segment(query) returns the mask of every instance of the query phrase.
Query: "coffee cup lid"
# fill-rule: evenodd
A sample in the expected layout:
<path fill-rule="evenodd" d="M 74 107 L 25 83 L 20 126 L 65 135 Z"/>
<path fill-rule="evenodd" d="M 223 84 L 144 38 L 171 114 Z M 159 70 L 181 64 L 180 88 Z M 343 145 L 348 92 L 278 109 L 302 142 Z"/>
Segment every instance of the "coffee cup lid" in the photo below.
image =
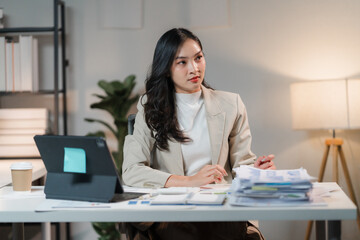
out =
<path fill-rule="evenodd" d="M 17 163 L 13 163 L 10 168 L 12 170 L 25 170 L 32 169 L 33 167 L 31 162 L 15 162 Z"/>

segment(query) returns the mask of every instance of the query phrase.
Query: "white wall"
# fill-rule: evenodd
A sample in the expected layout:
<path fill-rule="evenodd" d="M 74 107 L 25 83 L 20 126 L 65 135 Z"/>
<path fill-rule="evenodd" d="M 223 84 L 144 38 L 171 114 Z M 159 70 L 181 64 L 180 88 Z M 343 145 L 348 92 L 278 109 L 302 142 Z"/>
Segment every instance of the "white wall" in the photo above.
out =
<path fill-rule="evenodd" d="M 355 78 L 360 76 L 360 0 L 319 0 L 315 1 L 263 0 L 233 0 L 227 2 L 229 11 L 229 26 L 190 28 L 202 41 L 207 62 L 206 80 L 215 88 L 240 93 L 247 107 L 253 136 L 253 151 L 259 155 L 273 153 L 277 156 L 275 161 L 279 169 L 305 167 L 312 176 L 317 176 L 324 148 L 324 140 L 332 135 L 326 131 L 292 131 L 289 86 L 291 82 L 306 80 Z M 68 73 L 69 99 L 69 133 L 79 135 L 98 129 L 102 126 L 83 122 L 85 117 L 95 117 L 110 120 L 109 116 L 100 111 L 90 110 L 89 105 L 96 100 L 91 94 L 100 92 L 96 84 L 101 79 L 111 80 L 122 79 L 129 74 L 136 74 L 138 83 L 135 92 L 143 93 L 144 86 L 143 82 L 150 63 L 156 42 L 162 33 L 171 28 L 196 24 L 198 16 L 191 15 L 203 8 L 192 9 L 191 0 L 143 0 L 143 27 L 139 29 L 105 29 L 101 27 L 100 5 L 105 3 L 100 0 L 66 0 L 67 12 L 67 50 L 70 66 Z M 51 21 L 51 14 L 46 13 L 46 9 L 51 9 L 51 4 L 44 0 L 16 0 L 9 1 L 1 0 L 0 5 L 5 7 L 4 12 L 13 15 L 9 19 L 9 25 L 40 24 L 47 26 L 47 21 Z M 337 132 L 345 141 L 344 150 L 359 203 L 360 197 L 360 137 L 359 130 Z M 304 239 L 307 222 L 285 222 L 265 221 L 260 223 L 261 228 L 267 239 Z M 343 239 L 355 239 L 360 234 L 355 221 L 343 221 Z M 90 225 L 72 224 L 74 239 L 88 239 L 96 236 L 88 231 Z M 330 163 L 325 176 L 325 181 L 331 181 L 331 168 Z M 51 76 L 51 66 L 43 69 L 43 76 Z M 347 191 L 345 182 L 342 176 L 339 183 Z M 214 11 L 211 7 L 207 6 L 208 11 Z"/>

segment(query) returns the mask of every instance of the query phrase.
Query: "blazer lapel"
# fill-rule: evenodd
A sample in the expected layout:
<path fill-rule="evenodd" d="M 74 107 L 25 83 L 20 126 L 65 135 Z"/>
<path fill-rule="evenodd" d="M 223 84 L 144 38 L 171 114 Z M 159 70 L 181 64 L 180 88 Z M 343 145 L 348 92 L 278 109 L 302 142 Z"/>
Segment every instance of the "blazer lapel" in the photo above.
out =
<path fill-rule="evenodd" d="M 169 151 L 169 155 L 168 157 L 173 163 L 171 167 L 172 173 L 179 175 L 183 175 L 185 174 L 184 167 L 183 157 L 181 148 L 181 144 L 175 140 L 171 138 L 171 141 L 168 141 L 169 145 L 169 149 L 171 149 L 171 151 Z"/>
<path fill-rule="evenodd" d="M 203 95 L 205 104 L 207 121 L 209 132 L 211 146 L 212 164 L 218 164 L 218 161 L 222 145 L 224 131 L 225 123 L 225 112 L 223 112 L 218 101 L 217 101 L 215 97 L 209 89 L 202 87 Z"/>

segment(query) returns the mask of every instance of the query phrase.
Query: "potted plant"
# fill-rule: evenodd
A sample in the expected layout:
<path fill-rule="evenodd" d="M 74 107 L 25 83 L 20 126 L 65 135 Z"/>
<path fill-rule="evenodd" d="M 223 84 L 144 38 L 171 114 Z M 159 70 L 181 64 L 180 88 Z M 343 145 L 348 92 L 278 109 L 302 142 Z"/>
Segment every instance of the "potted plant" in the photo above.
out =
<path fill-rule="evenodd" d="M 89 118 L 85 118 L 85 121 L 90 122 L 96 122 L 101 124 L 105 126 L 113 134 L 117 141 L 117 151 L 113 151 L 112 154 L 119 172 L 121 175 L 121 170 L 123 159 L 123 148 L 125 137 L 127 134 L 127 118 L 128 112 L 130 108 L 134 103 L 138 101 L 140 95 L 130 96 L 136 84 L 134 75 L 129 75 L 122 81 L 116 80 L 109 82 L 105 80 L 100 80 L 97 85 L 105 91 L 105 95 L 94 94 L 94 96 L 98 97 L 101 101 L 92 104 L 89 106 L 93 109 L 101 109 L 107 111 L 113 118 L 113 125 L 110 124 L 102 120 Z M 87 134 L 90 136 L 100 136 L 105 137 L 104 131 L 97 131 L 97 132 Z"/>
<path fill-rule="evenodd" d="M 121 239 L 121 236 L 118 223 L 110 222 L 93 222 L 92 225 L 94 229 L 99 236 L 98 240 L 117 240 Z"/>
<path fill-rule="evenodd" d="M 136 84 L 134 75 L 129 75 L 122 81 L 116 80 L 112 81 L 100 80 L 97 85 L 105 91 L 105 95 L 93 94 L 101 100 L 89 106 L 93 109 L 101 109 L 106 111 L 113 117 L 113 125 L 110 124 L 102 120 L 89 118 L 85 118 L 85 121 L 90 122 L 96 122 L 105 126 L 113 134 L 117 141 L 117 151 L 111 151 L 120 176 L 123 160 L 123 148 L 125 137 L 128 131 L 127 126 L 127 117 L 129 109 L 139 99 L 139 95 L 131 96 L 131 94 Z M 96 222 L 91 224 L 99 236 L 99 240 L 119 240 L 121 235 L 119 228 L 120 223 L 108 222 Z M 89 136 L 100 136 L 105 137 L 104 131 L 96 131 L 98 132 L 86 134 Z"/>

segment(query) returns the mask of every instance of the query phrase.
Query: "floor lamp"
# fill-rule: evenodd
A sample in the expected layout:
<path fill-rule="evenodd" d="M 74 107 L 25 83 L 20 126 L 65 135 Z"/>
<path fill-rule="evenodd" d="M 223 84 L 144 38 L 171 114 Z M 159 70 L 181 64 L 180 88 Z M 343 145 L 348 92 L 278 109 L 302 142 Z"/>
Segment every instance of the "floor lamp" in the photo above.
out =
<path fill-rule="evenodd" d="M 313 81 L 293 83 L 290 87 L 291 91 L 292 119 L 293 119 L 293 128 L 299 130 L 299 129 L 306 130 L 332 129 L 333 137 L 325 140 L 325 150 L 320 168 L 318 181 L 322 183 L 330 150 L 332 150 L 332 177 L 334 182 L 338 182 L 339 176 L 339 158 L 343 171 L 351 200 L 358 206 L 353 186 L 351 180 L 342 146 L 344 142 L 343 139 L 335 137 L 335 129 L 360 129 L 360 113 L 359 109 L 360 103 L 360 98 L 358 94 L 360 91 L 360 79 L 354 79 L 352 80 Z M 307 240 L 310 238 L 313 221 L 309 221 L 305 238 Z M 357 221 L 358 227 L 360 230 L 360 211 L 357 207 Z"/>

